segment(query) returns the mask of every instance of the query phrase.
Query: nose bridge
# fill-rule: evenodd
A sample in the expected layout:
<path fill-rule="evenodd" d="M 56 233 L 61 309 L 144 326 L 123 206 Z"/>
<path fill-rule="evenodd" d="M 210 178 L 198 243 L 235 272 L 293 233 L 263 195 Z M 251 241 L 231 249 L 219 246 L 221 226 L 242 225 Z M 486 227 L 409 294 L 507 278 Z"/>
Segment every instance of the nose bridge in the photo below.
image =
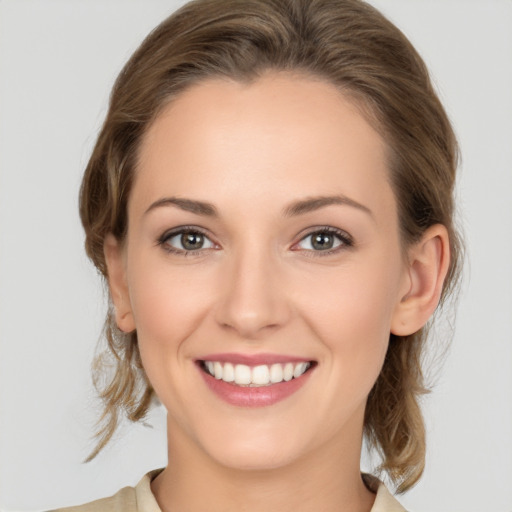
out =
<path fill-rule="evenodd" d="M 269 247 L 264 247 L 249 240 L 234 250 L 226 260 L 225 273 L 222 277 L 222 299 L 219 304 L 217 315 L 218 322 L 225 327 L 229 327 L 235 330 L 246 339 L 256 337 L 267 328 L 276 328 L 282 325 L 287 321 L 289 312 L 286 300 L 285 291 L 282 286 L 282 278 L 278 258 Z"/>

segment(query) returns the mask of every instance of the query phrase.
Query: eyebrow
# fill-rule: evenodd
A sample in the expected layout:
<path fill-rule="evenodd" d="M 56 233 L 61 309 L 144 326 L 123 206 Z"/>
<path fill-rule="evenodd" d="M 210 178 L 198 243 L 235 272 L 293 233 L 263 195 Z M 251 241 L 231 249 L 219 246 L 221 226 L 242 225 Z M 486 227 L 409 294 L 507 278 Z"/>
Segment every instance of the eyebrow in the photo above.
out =
<path fill-rule="evenodd" d="M 352 207 L 362 211 L 368 214 L 373 218 L 373 213 L 369 208 L 350 198 L 343 195 L 335 195 L 333 196 L 317 196 L 297 201 L 286 207 L 283 211 L 284 216 L 291 217 L 300 215 L 311 212 L 330 205 L 343 205 Z"/>
<path fill-rule="evenodd" d="M 185 211 L 193 213 L 201 216 L 218 217 L 217 209 L 211 203 L 195 200 L 173 197 L 165 197 L 167 198 L 162 198 L 152 203 L 145 212 L 145 214 L 157 208 L 167 206 L 175 206 Z"/>
<path fill-rule="evenodd" d="M 286 217 L 292 217 L 302 215 L 332 205 L 340 205 L 349 206 L 360 210 L 368 214 L 373 218 L 373 213 L 369 208 L 346 196 L 342 195 L 336 195 L 332 196 L 318 196 L 296 201 L 285 207 L 282 213 Z M 165 197 L 154 202 L 146 209 L 145 214 L 159 207 L 175 206 L 185 211 L 193 213 L 201 216 L 214 217 L 219 217 L 218 211 L 214 205 L 210 203 L 202 201 L 175 197 Z"/>

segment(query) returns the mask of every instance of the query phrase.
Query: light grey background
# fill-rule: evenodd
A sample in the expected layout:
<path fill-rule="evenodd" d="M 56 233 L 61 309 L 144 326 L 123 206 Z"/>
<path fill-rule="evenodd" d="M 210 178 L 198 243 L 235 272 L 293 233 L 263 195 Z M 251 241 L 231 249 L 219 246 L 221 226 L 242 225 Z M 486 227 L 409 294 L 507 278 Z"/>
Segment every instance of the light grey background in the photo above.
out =
<path fill-rule="evenodd" d="M 81 174 L 104 115 L 110 87 L 122 65 L 149 30 L 182 2 L 169 0 L 0 0 L 0 487 L 0 508 L 6 511 L 39 510 L 80 503 L 111 494 L 124 485 L 134 485 L 145 471 L 166 464 L 164 410 L 155 408 L 149 420 L 154 429 L 128 425 L 95 461 L 86 465 L 80 463 L 92 446 L 89 440 L 97 411 L 88 370 L 103 319 L 104 301 L 101 283 L 82 251 L 83 237 L 77 214 L 77 196 Z M 427 60 L 460 139 L 463 158 L 459 188 L 461 222 L 465 229 L 470 263 L 461 297 L 455 340 L 434 393 L 425 402 L 429 436 L 427 470 L 419 485 L 401 499 L 406 506 L 417 512 L 511 512 L 512 504 L 512 2 L 508 0 L 373 0 L 410 38 Z"/>

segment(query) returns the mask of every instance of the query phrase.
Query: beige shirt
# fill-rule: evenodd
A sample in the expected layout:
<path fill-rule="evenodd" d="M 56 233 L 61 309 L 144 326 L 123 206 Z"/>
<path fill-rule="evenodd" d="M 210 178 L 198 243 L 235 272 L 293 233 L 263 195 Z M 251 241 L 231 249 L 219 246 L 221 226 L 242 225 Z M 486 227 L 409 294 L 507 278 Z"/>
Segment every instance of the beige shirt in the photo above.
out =
<path fill-rule="evenodd" d="M 151 490 L 150 485 L 151 481 L 162 470 L 160 469 L 147 473 L 135 487 L 126 487 L 122 489 L 112 497 L 102 499 L 79 506 L 60 509 L 53 512 L 162 512 Z M 389 492 L 383 484 L 379 482 L 376 486 L 376 498 L 373 506 L 370 512 L 407 512 L 400 504 Z"/>

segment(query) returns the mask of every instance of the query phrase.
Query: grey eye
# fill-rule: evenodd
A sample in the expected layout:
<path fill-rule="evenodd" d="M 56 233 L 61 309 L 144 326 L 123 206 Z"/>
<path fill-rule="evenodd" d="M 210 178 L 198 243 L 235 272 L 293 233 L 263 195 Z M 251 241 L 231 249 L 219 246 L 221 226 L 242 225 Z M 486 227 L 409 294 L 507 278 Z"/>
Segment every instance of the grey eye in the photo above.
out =
<path fill-rule="evenodd" d="M 346 243 L 341 236 L 333 232 L 325 231 L 318 231 L 309 234 L 300 241 L 297 245 L 301 249 L 316 251 L 325 251 L 334 249 Z"/>
<path fill-rule="evenodd" d="M 204 243 L 204 238 L 203 234 L 190 232 L 188 233 L 183 233 L 180 240 L 182 245 L 184 249 L 189 250 L 194 250 L 202 248 Z"/>
<path fill-rule="evenodd" d="M 311 246 L 316 250 L 324 250 L 333 248 L 336 241 L 335 236 L 331 234 L 323 233 L 317 233 L 311 236 Z"/>
<path fill-rule="evenodd" d="M 213 248 L 214 244 L 203 234 L 197 231 L 192 231 L 184 231 L 175 234 L 167 239 L 165 243 L 173 248 L 184 251 L 190 251 Z"/>

